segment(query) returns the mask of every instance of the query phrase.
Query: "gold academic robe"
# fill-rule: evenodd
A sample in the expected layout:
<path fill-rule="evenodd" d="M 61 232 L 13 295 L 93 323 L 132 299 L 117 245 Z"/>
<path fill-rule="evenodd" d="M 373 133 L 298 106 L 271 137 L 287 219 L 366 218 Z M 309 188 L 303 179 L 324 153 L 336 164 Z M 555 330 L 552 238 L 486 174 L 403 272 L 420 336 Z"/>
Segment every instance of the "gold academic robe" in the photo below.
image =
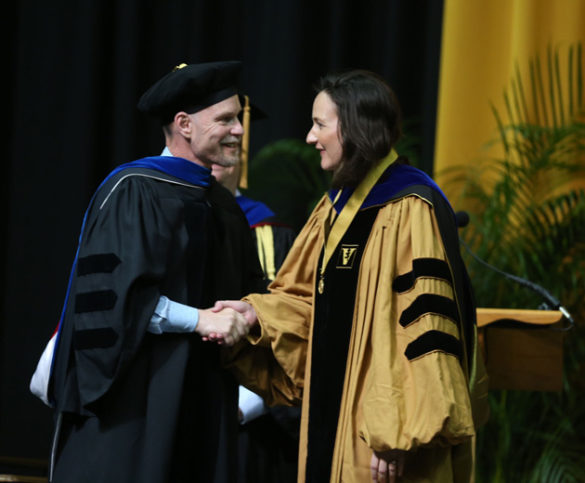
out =
<path fill-rule="evenodd" d="M 373 451 L 395 449 L 407 451 L 403 481 L 427 481 L 431 482 L 472 481 L 473 441 L 476 426 L 486 418 L 487 381 L 481 360 L 477 358 L 475 324 L 471 336 L 473 344 L 466 346 L 457 324 L 442 315 L 426 313 L 404 328 L 399 322 L 400 316 L 421 294 L 437 294 L 459 303 L 452 285 L 445 280 L 429 277 L 417 277 L 412 288 L 399 294 L 391 288 L 394 279 L 413 270 L 413 260 L 428 258 L 443 260 L 451 267 L 443 243 L 432 201 L 415 194 L 407 194 L 380 207 L 363 252 L 358 278 L 350 340 L 331 470 L 331 482 L 371 482 L 369 465 Z M 253 294 L 244 298 L 255 307 L 261 329 L 260 335 L 250 338 L 257 350 L 240 346 L 234 370 L 242 383 L 265 397 L 268 404 L 295 404 L 302 398 L 301 438 L 299 453 L 299 482 L 305 481 L 312 347 L 313 308 L 319 261 L 324 242 L 324 226 L 331 212 L 331 200 L 324 196 L 303 228 L 267 294 Z M 404 356 L 409 344 L 429 331 L 438 331 L 451 335 L 464 345 L 464 353 L 472 352 L 469 358 L 460 359 L 438 349 L 411 359 Z M 279 367 L 270 366 L 270 350 L 279 363 Z"/>

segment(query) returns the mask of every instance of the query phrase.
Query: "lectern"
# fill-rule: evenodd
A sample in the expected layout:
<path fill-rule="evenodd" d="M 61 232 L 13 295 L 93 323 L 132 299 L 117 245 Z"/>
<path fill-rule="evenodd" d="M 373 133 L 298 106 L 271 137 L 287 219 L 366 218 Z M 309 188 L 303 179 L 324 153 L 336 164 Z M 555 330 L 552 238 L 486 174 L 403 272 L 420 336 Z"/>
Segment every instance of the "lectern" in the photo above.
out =
<path fill-rule="evenodd" d="M 563 357 L 563 341 L 564 333 L 561 329 L 562 312 L 554 310 L 525 310 L 490 308 L 477 308 L 477 319 L 479 343 L 483 353 L 490 382 L 489 389 L 503 389 L 545 391 L 560 391 L 562 387 Z"/>

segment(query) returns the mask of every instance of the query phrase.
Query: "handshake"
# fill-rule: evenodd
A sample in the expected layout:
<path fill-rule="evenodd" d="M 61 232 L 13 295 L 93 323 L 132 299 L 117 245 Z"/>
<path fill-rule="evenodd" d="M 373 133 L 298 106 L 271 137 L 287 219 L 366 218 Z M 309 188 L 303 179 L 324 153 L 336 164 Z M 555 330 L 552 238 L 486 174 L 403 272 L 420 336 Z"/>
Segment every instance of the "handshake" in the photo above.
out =
<path fill-rule="evenodd" d="M 194 331 L 199 334 L 203 340 L 215 342 L 221 345 L 232 346 L 248 334 L 251 328 L 257 324 L 257 317 L 254 308 L 246 302 L 233 300 L 226 301 L 217 301 L 211 309 L 199 309 L 199 321 Z"/>

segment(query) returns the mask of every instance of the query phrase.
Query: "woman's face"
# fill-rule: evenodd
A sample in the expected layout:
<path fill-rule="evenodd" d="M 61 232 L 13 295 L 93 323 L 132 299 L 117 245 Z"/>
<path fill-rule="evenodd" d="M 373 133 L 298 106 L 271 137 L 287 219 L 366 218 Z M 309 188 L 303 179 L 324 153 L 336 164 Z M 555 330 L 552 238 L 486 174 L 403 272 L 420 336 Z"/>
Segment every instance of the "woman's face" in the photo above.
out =
<path fill-rule="evenodd" d="M 337 107 L 325 91 L 321 91 L 314 100 L 312 113 L 313 125 L 306 138 L 306 142 L 313 145 L 320 152 L 321 158 L 321 166 L 323 170 L 330 171 L 334 170 L 340 165 L 343 153 L 342 144 L 338 129 L 338 122 Z"/>

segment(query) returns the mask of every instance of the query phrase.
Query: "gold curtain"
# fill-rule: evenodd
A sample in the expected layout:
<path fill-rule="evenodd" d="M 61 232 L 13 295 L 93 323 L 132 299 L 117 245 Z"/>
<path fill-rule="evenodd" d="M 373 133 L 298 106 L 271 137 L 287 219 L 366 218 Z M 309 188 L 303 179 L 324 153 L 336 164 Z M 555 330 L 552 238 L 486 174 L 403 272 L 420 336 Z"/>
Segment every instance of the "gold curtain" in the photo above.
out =
<path fill-rule="evenodd" d="M 502 155 L 496 144 L 490 148 L 487 144 L 497 138 L 497 124 L 491 108 L 492 103 L 499 112 L 504 112 L 503 91 L 509 87 L 517 66 L 521 69 L 527 68 L 529 59 L 539 55 L 545 61 L 548 46 L 557 49 L 568 49 L 570 45 L 580 41 L 585 48 L 585 0 L 445 0 L 444 9 L 436 141 L 435 147 L 434 174 L 440 183 L 447 168 L 463 165 L 471 167 L 487 158 Z M 456 206 L 458 193 L 447 187 L 447 191 Z"/>

